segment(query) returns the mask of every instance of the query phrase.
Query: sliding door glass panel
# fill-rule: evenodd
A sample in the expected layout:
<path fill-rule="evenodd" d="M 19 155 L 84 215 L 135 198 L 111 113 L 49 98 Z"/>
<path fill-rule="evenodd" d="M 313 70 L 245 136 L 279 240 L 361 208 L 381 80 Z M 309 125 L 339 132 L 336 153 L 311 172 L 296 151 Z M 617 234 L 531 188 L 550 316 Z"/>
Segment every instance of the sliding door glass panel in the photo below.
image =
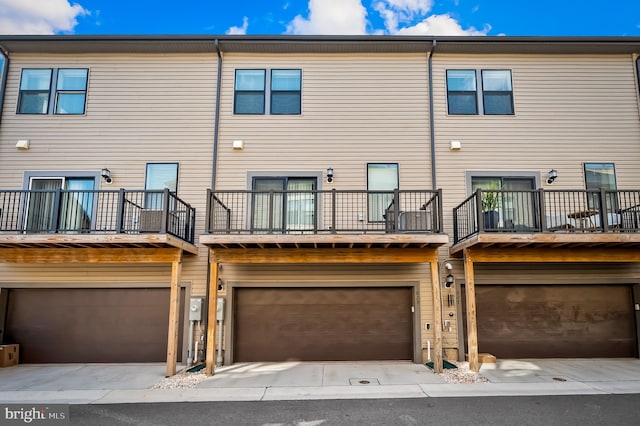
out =
<path fill-rule="evenodd" d="M 315 179 L 299 179 L 293 178 L 288 180 L 287 184 L 286 207 L 286 228 L 290 231 L 298 231 L 313 230 L 315 227 L 316 208 L 315 207 Z"/>
<path fill-rule="evenodd" d="M 276 230 L 281 231 L 283 228 L 283 192 L 285 188 L 286 178 L 255 178 L 253 184 L 254 191 L 253 196 L 252 229 L 257 231 L 264 230 Z"/>
<path fill-rule="evenodd" d="M 61 199 L 59 222 L 59 230 L 62 232 L 89 232 L 92 228 L 93 205 L 94 195 L 94 178 L 66 178 L 64 188 L 72 192 L 64 192 Z"/>
<path fill-rule="evenodd" d="M 57 178 L 32 178 L 30 182 L 30 189 L 37 192 L 29 192 L 26 225 L 26 232 L 39 233 L 55 232 L 56 225 L 53 222 L 55 216 L 54 211 L 54 203 L 56 194 L 54 191 L 63 187 L 65 179 L 61 177 Z"/>

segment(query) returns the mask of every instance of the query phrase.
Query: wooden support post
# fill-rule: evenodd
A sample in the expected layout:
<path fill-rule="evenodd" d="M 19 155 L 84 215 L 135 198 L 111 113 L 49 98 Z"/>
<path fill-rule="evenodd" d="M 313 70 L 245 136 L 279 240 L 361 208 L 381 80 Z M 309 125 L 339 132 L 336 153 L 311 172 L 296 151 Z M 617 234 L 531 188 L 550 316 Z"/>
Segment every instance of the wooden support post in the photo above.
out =
<path fill-rule="evenodd" d="M 181 253 L 177 257 L 172 263 L 171 277 L 170 298 L 169 320 L 168 331 L 167 356 L 167 364 L 166 375 L 167 377 L 175 375 L 176 369 L 178 346 L 178 333 L 179 323 L 180 301 L 180 288 L 181 262 Z"/>
<path fill-rule="evenodd" d="M 474 273 L 473 259 L 465 249 L 464 256 L 464 266 L 465 274 L 467 323 L 468 345 L 467 344 L 469 367 L 471 371 L 478 372 L 479 368 L 477 330 L 476 305 Z"/>
<path fill-rule="evenodd" d="M 442 335 L 442 307 L 440 283 L 437 258 L 437 254 L 430 262 L 431 270 L 432 296 L 433 298 L 433 311 L 434 319 L 433 323 L 434 327 L 434 357 L 433 355 L 434 369 L 434 373 L 442 373 L 443 369 L 443 358 Z"/>
<path fill-rule="evenodd" d="M 219 266 L 212 249 L 210 250 L 209 290 L 208 310 L 207 329 L 206 365 L 205 372 L 207 376 L 211 376 L 215 374 L 214 370 L 216 355 L 216 339 L 217 317 L 218 274 Z"/>

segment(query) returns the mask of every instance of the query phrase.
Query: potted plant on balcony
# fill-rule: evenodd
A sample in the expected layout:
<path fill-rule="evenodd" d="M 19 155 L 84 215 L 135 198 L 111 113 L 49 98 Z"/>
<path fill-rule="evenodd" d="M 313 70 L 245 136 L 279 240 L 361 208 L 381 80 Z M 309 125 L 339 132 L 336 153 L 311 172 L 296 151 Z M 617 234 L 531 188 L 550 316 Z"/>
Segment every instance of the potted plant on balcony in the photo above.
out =
<path fill-rule="evenodd" d="M 502 186 L 499 183 L 495 182 L 482 189 L 482 206 L 484 226 L 484 230 L 490 230 L 498 228 L 499 216 L 498 208 L 501 194 L 495 191 L 502 190 Z"/>

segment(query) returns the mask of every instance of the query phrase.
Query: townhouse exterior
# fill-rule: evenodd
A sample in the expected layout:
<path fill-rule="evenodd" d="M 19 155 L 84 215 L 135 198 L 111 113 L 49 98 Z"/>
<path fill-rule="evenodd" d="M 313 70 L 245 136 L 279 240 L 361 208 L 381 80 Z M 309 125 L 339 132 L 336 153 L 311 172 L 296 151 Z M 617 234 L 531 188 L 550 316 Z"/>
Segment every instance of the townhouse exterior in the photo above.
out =
<path fill-rule="evenodd" d="M 419 362 L 466 359 L 477 369 L 479 353 L 488 352 L 500 357 L 638 357 L 640 285 L 640 93 L 638 86 L 639 38 L 255 37 L 244 36 L 150 37 L 0 37 L 5 56 L 0 125 L 0 334 L 3 343 L 21 343 L 22 362 L 106 362 L 167 361 L 167 374 L 174 374 L 177 363 L 206 358 L 209 374 L 216 364 L 247 361 L 404 359 Z M 191 312 L 194 297 L 203 301 L 202 311 Z"/>

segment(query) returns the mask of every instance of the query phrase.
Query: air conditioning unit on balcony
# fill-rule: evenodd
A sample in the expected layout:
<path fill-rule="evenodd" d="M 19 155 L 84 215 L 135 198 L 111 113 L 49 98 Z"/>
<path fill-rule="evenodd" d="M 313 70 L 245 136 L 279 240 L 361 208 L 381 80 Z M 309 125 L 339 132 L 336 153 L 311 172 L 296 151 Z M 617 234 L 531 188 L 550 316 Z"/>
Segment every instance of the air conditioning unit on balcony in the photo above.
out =
<path fill-rule="evenodd" d="M 400 211 L 398 217 L 398 232 L 407 232 L 428 231 L 430 230 L 431 216 L 430 212 L 422 210 L 416 211 Z"/>
<path fill-rule="evenodd" d="M 163 210 L 144 210 L 140 212 L 139 232 L 153 232 L 157 233 L 161 231 L 162 227 Z"/>

